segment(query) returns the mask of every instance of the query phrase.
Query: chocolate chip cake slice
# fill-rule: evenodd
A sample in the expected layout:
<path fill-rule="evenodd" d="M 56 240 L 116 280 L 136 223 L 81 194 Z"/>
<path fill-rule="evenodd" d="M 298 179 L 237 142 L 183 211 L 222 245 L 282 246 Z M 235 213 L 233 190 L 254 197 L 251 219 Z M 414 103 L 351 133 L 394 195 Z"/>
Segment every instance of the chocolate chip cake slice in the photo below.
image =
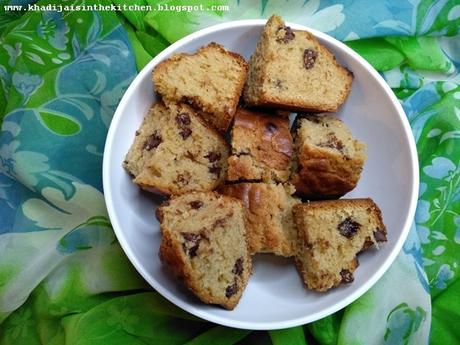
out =
<path fill-rule="evenodd" d="M 227 130 L 233 118 L 246 78 L 248 67 L 244 58 L 237 54 L 226 50 L 222 45 L 211 43 L 192 54 L 176 54 L 156 66 L 153 72 L 153 79 L 156 91 L 161 95 L 166 103 L 173 102 L 186 102 L 199 111 L 208 124 L 223 132 Z"/>
<path fill-rule="evenodd" d="M 342 283 L 350 283 L 354 280 L 353 273 L 358 266 L 357 254 L 387 240 L 387 231 L 382 219 L 381 211 L 371 199 L 343 199 L 313 202 L 294 206 L 293 211 L 298 233 L 298 244 L 296 256 L 296 264 L 299 272 L 306 286 L 310 289 L 321 291 L 325 291 Z"/>
<path fill-rule="evenodd" d="M 231 138 L 232 154 L 228 160 L 229 168 L 227 178 L 228 181 L 252 181 L 275 182 L 287 182 L 289 178 L 291 157 L 293 152 L 293 146 L 291 134 L 289 128 L 289 117 L 280 117 L 266 113 L 249 111 L 239 107 L 236 113 L 234 122 L 231 133 Z"/>
<path fill-rule="evenodd" d="M 201 118 L 188 105 L 171 103 L 167 106 L 158 101 L 150 110 L 136 134 L 134 142 L 126 156 L 123 165 L 133 178 L 133 182 L 146 190 L 165 195 L 176 194 L 181 194 L 193 191 L 212 191 L 224 181 L 227 168 L 227 159 L 229 155 L 229 146 L 217 131 L 207 126 Z"/>
<path fill-rule="evenodd" d="M 345 100 L 350 92 L 353 76 L 350 71 L 338 64 L 333 54 L 320 44 L 313 35 L 305 31 L 293 30 L 285 24 L 279 16 L 272 16 L 265 26 L 255 52 L 250 58 L 248 75 L 243 94 L 244 100 L 248 105 L 263 106 L 270 106 L 292 110 L 322 112 L 335 112 Z"/>
<path fill-rule="evenodd" d="M 247 218 L 247 232 L 250 250 L 251 254 L 260 253 L 272 253 L 279 255 L 288 257 L 294 255 L 297 241 L 297 234 L 293 218 L 292 207 L 300 202 L 297 198 L 293 197 L 294 189 L 291 185 L 256 183 L 239 183 L 221 186 L 218 191 L 223 194 L 235 197 L 241 200 L 245 206 Z"/>
<path fill-rule="evenodd" d="M 298 195 L 311 199 L 330 199 L 339 198 L 354 188 L 358 182 L 366 159 L 366 144 L 353 138 L 351 132 L 341 120 L 330 114 L 315 115 L 311 114 L 302 114 L 297 116 L 293 128 L 295 156 L 291 178 L 291 183 L 295 186 Z"/>
<path fill-rule="evenodd" d="M 246 286 L 252 271 L 252 262 L 248 251 L 245 226 L 244 210 L 240 200 L 213 192 L 198 192 L 174 197 L 164 205 L 157 209 L 157 217 L 161 225 L 162 238 L 159 255 L 161 260 L 170 268 L 201 301 L 210 304 L 217 304 L 230 310 L 236 306 Z"/>

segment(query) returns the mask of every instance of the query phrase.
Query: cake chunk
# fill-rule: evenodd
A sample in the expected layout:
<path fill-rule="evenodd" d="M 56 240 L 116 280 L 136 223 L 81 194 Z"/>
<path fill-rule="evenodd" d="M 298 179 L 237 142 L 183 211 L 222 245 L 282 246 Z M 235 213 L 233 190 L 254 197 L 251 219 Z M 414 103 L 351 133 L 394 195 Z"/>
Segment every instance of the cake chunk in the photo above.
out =
<path fill-rule="evenodd" d="M 272 253 L 283 256 L 293 256 L 295 252 L 297 237 L 292 211 L 292 207 L 301 201 L 291 195 L 295 192 L 292 186 L 284 186 L 280 184 L 250 183 L 241 183 L 237 184 L 225 185 L 217 190 L 223 194 L 235 197 L 243 201 L 246 210 L 247 218 L 247 232 L 249 247 L 251 254 L 260 253 Z"/>
<path fill-rule="evenodd" d="M 353 273 L 359 264 L 356 255 L 387 240 L 387 233 L 382 218 L 380 208 L 370 199 L 342 199 L 335 200 L 312 202 L 294 206 L 293 211 L 298 233 L 298 246 L 296 256 L 296 264 L 301 277 L 308 288 L 319 291 L 325 291 L 342 283 L 350 283 L 354 280 Z"/>
<path fill-rule="evenodd" d="M 289 128 L 289 117 L 280 117 L 263 113 L 254 112 L 239 108 L 236 113 L 231 135 L 232 154 L 228 160 L 229 168 L 227 178 L 228 181 L 253 181 L 276 182 L 287 182 L 289 178 L 291 157 L 293 149 L 292 137 Z"/>
<path fill-rule="evenodd" d="M 245 81 L 248 67 L 244 58 L 237 54 L 228 51 L 219 44 L 211 43 L 191 55 L 183 53 L 175 55 L 157 65 L 153 72 L 153 79 L 156 91 L 161 95 L 166 103 L 173 102 L 183 102 L 187 103 L 200 112 L 206 122 L 224 133 L 228 128 L 233 118 Z"/>
<path fill-rule="evenodd" d="M 296 152 L 296 156 L 291 181 L 296 188 L 297 194 L 310 199 L 331 199 L 338 198 L 353 189 L 358 182 L 366 157 L 366 145 L 353 138 L 349 130 L 341 120 L 331 114 L 312 115 L 302 114 L 297 117 L 293 127 L 294 144 Z"/>
<path fill-rule="evenodd" d="M 227 309 L 233 309 L 237 304 L 246 286 L 252 271 L 252 262 L 248 251 L 245 227 L 244 209 L 240 201 L 234 198 L 221 195 L 214 192 L 197 192 L 175 197 L 157 209 L 157 217 L 161 225 L 162 238 L 159 254 L 160 258 L 185 284 L 201 301 L 210 304 L 217 304 Z"/>
<path fill-rule="evenodd" d="M 243 94 L 245 102 L 249 105 L 262 106 L 269 106 L 301 111 L 324 112 L 335 112 L 347 97 L 351 89 L 353 75 L 350 71 L 338 64 L 333 54 L 320 44 L 310 32 L 293 30 L 284 24 L 283 20 L 277 16 L 272 16 L 265 26 L 255 52 L 250 58 L 248 76 Z"/>
<path fill-rule="evenodd" d="M 129 151 L 123 164 L 125 168 L 133 178 L 134 183 L 138 184 L 143 189 L 165 195 L 186 193 L 192 191 L 211 191 L 218 187 L 224 180 L 227 167 L 227 159 L 229 155 L 229 149 L 228 145 L 218 132 L 207 126 L 199 116 L 188 105 L 171 103 L 168 107 L 159 101 L 150 110 L 136 134 L 134 142 Z"/>

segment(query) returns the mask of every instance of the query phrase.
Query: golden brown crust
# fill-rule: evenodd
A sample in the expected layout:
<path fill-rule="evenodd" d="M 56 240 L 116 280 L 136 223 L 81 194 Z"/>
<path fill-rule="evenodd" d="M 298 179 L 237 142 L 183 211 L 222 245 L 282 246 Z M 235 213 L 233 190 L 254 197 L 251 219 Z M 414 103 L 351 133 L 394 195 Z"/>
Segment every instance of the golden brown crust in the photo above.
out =
<path fill-rule="evenodd" d="M 246 224 L 242 202 L 235 198 L 221 195 L 215 192 L 197 192 L 179 196 L 173 196 L 169 201 L 158 208 L 156 213 L 159 220 L 162 234 L 162 241 L 160 247 L 160 258 L 185 285 L 192 292 L 203 302 L 211 304 L 217 304 L 230 311 L 236 306 L 246 286 L 252 271 L 252 262 L 247 247 Z"/>
<path fill-rule="evenodd" d="M 198 52 L 204 51 L 211 48 L 215 48 L 222 52 L 224 54 L 226 54 L 233 57 L 241 67 L 247 71 L 249 67 L 244 57 L 237 53 L 229 51 L 226 48 L 219 44 L 215 42 L 211 42 L 206 46 L 203 47 L 198 50 Z"/>
<path fill-rule="evenodd" d="M 228 181 L 248 181 L 257 180 L 267 182 L 286 182 L 289 177 L 289 171 L 293 147 L 292 138 L 289 128 L 289 119 L 275 116 L 269 114 L 251 111 L 242 108 L 238 108 L 232 130 L 232 156 L 228 159 L 229 167 L 227 178 Z"/>
<path fill-rule="evenodd" d="M 374 246 L 386 241 L 386 230 L 380 210 L 370 197 L 365 199 L 348 199 L 320 201 L 294 205 L 293 210 L 294 218 L 296 222 L 298 233 L 298 244 L 296 256 L 296 266 L 307 288 L 319 291 L 326 291 L 343 283 L 349 283 L 353 281 L 353 273 L 359 264 L 356 255 Z"/>
<path fill-rule="evenodd" d="M 332 115 L 309 115 L 299 114 L 296 119 L 294 126 L 294 145 L 296 149 L 294 168 L 290 181 L 295 187 L 298 195 L 314 200 L 319 199 L 332 199 L 339 198 L 354 188 L 359 181 L 366 157 L 365 151 L 366 145 L 354 139 L 346 126 L 337 118 Z"/>
<path fill-rule="evenodd" d="M 248 77 L 243 94 L 244 99 L 247 105 L 266 107 L 273 107 L 295 111 L 322 112 L 335 112 L 346 99 L 351 89 L 353 75 L 350 71 L 338 64 L 333 54 L 323 46 L 317 40 L 311 33 L 304 31 L 292 30 L 286 27 L 282 19 L 277 16 L 272 16 L 265 26 L 255 52 L 250 58 Z M 316 55 L 311 66 L 305 67 L 305 59 L 300 54 L 305 50 L 312 49 Z M 294 95 L 293 91 L 298 91 L 301 84 L 305 83 L 317 87 L 319 92 L 312 92 L 310 88 L 302 94 Z M 328 80 L 331 81 L 324 85 L 321 79 Z M 279 36 L 280 32 L 287 34 L 284 38 Z M 310 78 L 315 78 L 319 82 L 314 83 Z M 336 92 L 330 92 L 331 88 L 335 88 Z M 289 68 L 282 68 L 289 64 Z"/>
<path fill-rule="evenodd" d="M 244 85 L 248 69 L 248 65 L 241 55 L 228 51 L 222 46 L 214 42 L 202 47 L 192 54 L 180 53 L 174 55 L 158 64 L 152 73 L 152 77 L 156 87 L 156 91 L 160 93 L 166 103 L 175 102 L 184 102 L 192 106 L 206 121 L 222 133 L 226 131 L 231 123 Z M 195 72 L 199 66 L 196 61 L 189 66 L 185 66 L 189 62 L 196 58 L 213 52 L 229 58 L 232 63 L 225 66 L 226 72 L 233 74 L 232 78 L 226 78 L 225 81 L 210 68 L 210 64 L 221 64 L 221 61 L 209 61 L 201 67 L 208 72 L 199 75 Z M 188 76 L 188 80 L 181 75 L 171 77 L 180 65 L 184 66 L 184 73 Z M 184 83 L 189 83 L 193 72 L 194 77 L 198 78 L 195 82 L 193 87 L 181 88 Z M 213 102 L 203 97 L 208 91 L 208 86 L 215 94 Z M 189 69 L 194 68 L 194 72 Z M 221 85 L 221 83 L 226 83 L 226 85 Z M 221 80 L 217 81 L 218 76 Z"/>
<path fill-rule="evenodd" d="M 261 92 L 259 98 L 255 101 L 247 101 L 248 105 L 259 106 L 265 108 L 275 108 L 297 112 L 311 112 L 315 113 L 326 112 L 336 112 L 345 101 L 350 93 L 354 77 L 353 73 L 346 68 L 337 63 L 335 56 L 328 50 L 319 44 L 316 38 L 308 32 L 305 32 L 307 37 L 315 42 L 318 46 L 318 50 L 332 60 L 336 69 L 334 73 L 342 75 L 342 77 L 345 81 L 344 90 L 340 94 L 340 96 L 333 105 L 326 104 L 312 100 L 305 101 L 301 99 L 294 101 L 290 101 L 284 98 L 273 95 L 268 96 Z M 294 32 L 299 33 L 299 30 Z"/>
<path fill-rule="evenodd" d="M 151 109 L 145 118 L 126 157 L 123 165 L 133 178 L 133 182 L 137 184 L 144 190 L 162 195 L 182 194 L 192 191 L 207 191 L 215 189 L 224 181 L 227 168 L 227 160 L 230 149 L 229 145 L 215 129 L 211 127 L 188 105 L 180 103 L 166 105 L 159 101 Z M 152 138 L 154 139 L 150 148 L 146 146 Z M 211 160 L 208 156 L 211 152 L 213 156 Z"/>
<path fill-rule="evenodd" d="M 292 191 L 286 190 L 281 184 L 249 183 L 239 183 L 235 184 L 221 186 L 218 191 L 223 194 L 237 198 L 243 202 L 246 211 L 248 244 L 251 254 L 260 253 L 272 253 L 283 256 L 293 256 L 295 251 L 296 231 L 292 215 L 292 207 L 300 201 L 291 196 Z"/>
<path fill-rule="evenodd" d="M 308 198 L 316 199 L 317 198 L 339 198 L 354 188 L 359 180 L 361 170 L 364 163 L 362 160 L 347 160 L 341 157 L 331 157 L 323 152 L 310 150 L 309 148 L 305 148 L 299 155 L 299 170 L 293 176 L 291 182 L 296 188 L 298 194 Z"/>

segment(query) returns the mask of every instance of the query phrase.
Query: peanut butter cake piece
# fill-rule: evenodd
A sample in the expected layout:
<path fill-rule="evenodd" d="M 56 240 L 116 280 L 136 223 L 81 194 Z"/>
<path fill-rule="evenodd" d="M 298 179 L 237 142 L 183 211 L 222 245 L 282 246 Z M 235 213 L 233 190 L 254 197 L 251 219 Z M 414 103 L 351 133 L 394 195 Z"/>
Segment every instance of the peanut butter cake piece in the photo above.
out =
<path fill-rule="evenodd" d="M 129 151 L 123 164 L 125 168 L 133 178 L 133 182 L 146 190 L 165 195 L 187 193 L 193 191 L 210 191 L 215 189 L 224 181 L 227 168 L 227 159 L 229 155 L 229 149 L 228 145 L 218 132 L 211 128 L 188 105 L 171 103 L 167 106 L 158 101 L 150 110 L 136 134 L 134 142 Z"/>
<path fill-rule="evenodd" d="M 157 65 L 153 72 L 153 79 L 156 91 L 161 95 L 166 103 L 175 102 L 183 102 L 187 103 L 200 112 L 207 123 L 222 132 L 226 131 L 231 123 L 245 82 L 248 67 L 244 58 L 237 54 L 226 50 L 222 45 L 211 43 L 192 54 L 176 54 Z"/>
<path fill-rule="evenodd" d="M 344 123 L 335 116 L 328 114 L 313 115 L 309 114 L 302 114 L 297 116 L 293 129 L 295 153 L 291 183 L 295 186 L 298 195 L 312 199 L 332 199 L 340 197 L 354 188 L 358 182 L 366 159 L 366 144 L 353 138 L 351 133 Z"/>
<path fill-rule="evenodd" d="M 275 182 L 287 182 L 289 178 L 291 158 L 293 149 L 292 137 L 289 128 L 289 118 L 276 116 L 266 113 L 254 112 L 239 108 L 236 113 L 231 135 L 232 154 L 228 160 L 229 168 L 227 178 L 228 181 L 252 181 Z"/>
<path fill-rule="evenodd" d="M 354 280 L 353 273 L 358 266 L 357 254 L 387 240 L 387 231 L 382 219 L 381 211 L 371 199 L 343 199 L 337 200 L 319 201 L 295 205 L 293 211 L 298 233 L 298 244 L 296 256 L 296 266 L 306 286 L 310 289 L 324 291 L 344 283 L 350 283 Z"/>
<path fill-rule="evenodd" d="M 285 24 L 279 16 L 272 16 L 265 26 L 255 52 L 250 58 L 248 76 L 244 90 L 243 97 L 246 104 L 257 106 L 268 106 L 292 110 L 320 112 L 335 112 L 347 97 L 351 89 L 353 74 L 337 62 L 333 54 L 320 44 L 310 32 L 293 30 Z"/>
<path fill-rule="evenodd" d="M 294 255 L 297 241 L 297 234 L 293 218 L 292 207 L 300 202 L 298 199 L 292 196 L 295 190 L 291 185 L 256 183 L 236 183 L 238 184 L 223 185 L 217 190 L 223 194 L 235 197 L 241 200 L 245 206 L 247 218 L 247 231 L 249 247 L 251 254 L 260 253 L 272 253 L 279 255 L 288 257 Z"/>
<path fill-rule="evenodd" d="M 248 251 L 245 226 L 245 219 L 243 206 L 239 200 L 213 192 L 196 192 L 174 197 L 165 204 L 157 209 L 157 217 L 161 225 L 162 239 L 159 254 L 160 258 L 186 286 L 204 303 L 220 305 L 225 308 L 231 310 L 237 305 L 247 284 L 252 271 L 252 262 Z"/>

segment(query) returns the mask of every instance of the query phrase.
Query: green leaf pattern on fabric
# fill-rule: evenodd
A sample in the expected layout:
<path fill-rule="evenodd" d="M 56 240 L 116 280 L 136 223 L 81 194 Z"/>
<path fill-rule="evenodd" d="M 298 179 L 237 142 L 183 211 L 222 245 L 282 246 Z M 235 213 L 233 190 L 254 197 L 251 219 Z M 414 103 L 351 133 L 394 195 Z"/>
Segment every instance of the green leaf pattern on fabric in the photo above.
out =
<path fill-rule="evenodd" d="M 411 335 L 417 331 L 426 316 L 426 312 L 422 308 L 418 307 L 414 310 L 409 307 L 406 303 L 402 303 L 397 306 L 388 314 L 387 321 L 387 328 L 385 332 L 384 339 L 384 344 L 398 344 L 405 345 L 409 343 Z"/>

